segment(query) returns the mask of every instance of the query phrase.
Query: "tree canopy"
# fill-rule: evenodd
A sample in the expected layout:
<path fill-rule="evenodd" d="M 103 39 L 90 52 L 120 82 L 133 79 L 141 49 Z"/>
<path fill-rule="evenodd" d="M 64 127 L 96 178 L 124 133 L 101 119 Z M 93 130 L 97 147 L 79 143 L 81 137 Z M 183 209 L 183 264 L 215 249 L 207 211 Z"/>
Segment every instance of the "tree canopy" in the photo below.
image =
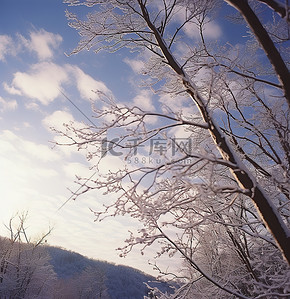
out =
<path fill-rule="evenodd" d="M 132 233 L 122 251 L 125 256 L 136 245 L 141 244 L 143 249 L 157 243 L 160 247 L 156 257 L 167 254 L 184 260 L 183 272 L 173 274 L 187 282 L 177 290 L 174 298 L 212 298 L 211 294 L 225 298 L 259 298 L 289 296 L 290 289 L 288 264 L 290 260 L 289 206 L 290 147 L 289 140 L 289 47 L 289 7 L 276 1 L 165 0 L 161 1 L 133 0 L 121 1 L 65 0 L 70 5 L 85 5 L 93 9 L 83 21 L 74 13 L 66 11 L 70 26 L 78 30 L 81 37 L 79 44 L 71 54 L 79 53 L 83 49 L 114 52 L 123 49 L 133 52 L 142 64 L 140 71 L 145 77 L 139 89 L 154 90 L 154 103 L 122 103 L 115 95 L 99 93 L 100 100 L 93 105 L 95 121 L 82 128 L 68 124 L 65 131 L 56 131 L 68 139 L 66 143 L 85 151 L 89 160 L 95 161 L 96 177 L 79 179 L 81 188 L 74 196 L 96 189 L 115 195 L 116 199 L 94 214 L 100 220 L 107 216 L 128 215 L 139 220 L 144 227 L 136 233 Z M 237 23 L 250 29 L 244 43 L 235 45 L 210 37 L 211 24 L 217 20 L 229 3 L 239 12 L 227 17 L 224 21 Z M 125 161 L 123 168 L 100 171 L 100 166 L 105 160 L 110 166 L 110 159 Z"/>

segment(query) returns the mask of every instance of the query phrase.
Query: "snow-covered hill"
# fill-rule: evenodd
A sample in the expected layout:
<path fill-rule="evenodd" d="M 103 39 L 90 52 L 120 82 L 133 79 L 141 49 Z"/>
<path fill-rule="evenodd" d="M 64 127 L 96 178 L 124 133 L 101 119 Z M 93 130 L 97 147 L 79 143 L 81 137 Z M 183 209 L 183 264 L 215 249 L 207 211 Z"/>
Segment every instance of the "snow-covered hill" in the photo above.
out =
<path fill-rule="evenodd" d="M 157 286 L 163 290 L 169 290 L 169 285 L 164 282 L 157 282 L 153 277 L 133 268 L 129 267 L 112 264 L 104 261 L 90 259 L 74 252 L 55 247 L 47 247 L 51 259 L 50 261 L 57 276 L 60 280 L 68 282 L 82 276 L 84 272 L 91 271 L 93 279 L 98 279 L 100 283 L 104 283 L 102 287 L 105 292 L 107 297 L 111 299 L 143 299 L 144 295 L 148 295 L 148 289 L 145 283 L 147 283 L 153 287 Z"/>
<path fill-rule="evenodd" d="M 129 299 L 143 299 L 150 291 L 149 287 L 157 287 L 163 291 L 170 291 L 169 285 L 164 282 L 157 282 L 153 277 L 133 268 L 129 267 L 112 264 L 104 261 L 90 259 L 77 253 L 60 248 L 37 244 L 27 242 L 23 243 L 20 238 L 13 238 L 9 239 L 0 237 L 0 298 L 37 299 Z"/>

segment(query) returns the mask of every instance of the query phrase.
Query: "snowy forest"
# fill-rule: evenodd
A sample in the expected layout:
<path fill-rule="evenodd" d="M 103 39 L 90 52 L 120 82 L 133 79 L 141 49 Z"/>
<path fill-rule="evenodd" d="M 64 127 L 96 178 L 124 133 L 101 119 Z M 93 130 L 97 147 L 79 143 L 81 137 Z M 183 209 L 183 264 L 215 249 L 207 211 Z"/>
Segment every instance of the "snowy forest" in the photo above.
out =
<path fill-rule="evenodd" d="M 166 292 L 172 292 L 173 287 L 165 282 L 158 281 L 153 277 L 133 268 L 114 264 L 99 260 L 90 259 L 77 253 L 60 248 L 47 245 L 47 238 L 51 231 L 51 229 L 36 240 L 32 241 L 25 229 L 26 225 L 27 213 L 13 217 L 7 227 L 10 233 L 10 238 L 0 237 L 0 299 L 98 299 L 141 299 L 148 295 L 155 286 Z"/>

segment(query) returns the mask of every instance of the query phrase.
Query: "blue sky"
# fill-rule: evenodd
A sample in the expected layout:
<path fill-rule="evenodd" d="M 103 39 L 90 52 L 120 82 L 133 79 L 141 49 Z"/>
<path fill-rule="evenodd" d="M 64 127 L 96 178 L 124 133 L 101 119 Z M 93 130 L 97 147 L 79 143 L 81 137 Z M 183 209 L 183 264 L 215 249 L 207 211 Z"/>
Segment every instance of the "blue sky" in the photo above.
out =
<path fill-rule="evenodd" d="M 69 188 L 74 190 L 78 187 L 73 183 L 75 174 L 88 176 L 92 174 L 84 157 L 73 149 L 67 147 L 52 149 L 52 142 L 56 137 L 49 127 L 61 128 L 63 122 L 74 121 L 79 125 L 86 120 L 63 96 L 60 91 L 64 91 L 77 106 L 90 117 L 90 99 L 97 100 L 96 95 L 90 90 L 95 89 L 113 93 L 121 101 L 150 105 L 154 95 L 132 83 L 143 62 L 124 50 L 114 54 L 86 52 L 67 57 L 64 53 L 70 53 L 77 44 L 79 37 L 76 31 L 68 26 L 64 11 L 68 7 L 59 0 L 1 0 L 0 9 L 0 181 L 0 200 L 1 204 L 0 217 L 0 234 L 4 236 L 7 232 L 3 224 L 18 212 L 29 211 L 28 229 L 32 237 L 36 237 L 50 226 L 55 227 L 48 241 L 51 245 L 61 246 L 91 257 L 132 266 L 151 273 L 151 267 L 146 262 L 154 256 L 154 250 L 148 250 L 144 258 L 136 249 L 125 259 L 121 259 L 115 249 L 123 245 L 129 230 L 137 228 L 139 224 L 127 218 L 108 219 L 100 223 L 94 222 L 94 216 L 88 208 L 96 208 L 108 199 L 99 192 L 91 193 L 74 201 L 70 201 L 61 210 L 57 210 L 70 196 Z M 226 33 L 222 24 L 215 22 L 209 27 L 208 34 L 209 38 L 218 38 L 226 40 L 233 36 L 228 27 Z M 85 15 L 86 9 L 78 7 L 69 9 Z M 106 167 L 112 167 L 115 162 L 112 156 Z M 243 36 L 241 32 L 236 36 Z"/>
<path fill-rule="evenodd" d="M 28 231 L 32 239 L 36 238 L 51 225 L 54 229 L 48 240 L 49 244 L 60 246 L 94 258 L 132 266 L 147 272 L 152 272 L 146 261 L 153 257 L 153 251 L 148 250 L 148 256 L 144 259 L 137 250 L 124 260 L 115 249 L 123 245 L 129 230 L 139 225 L 127 218 L 110 219 L 100 223 L 94 222 L 94 216 L 88 208 L 97 208 L 106 198 L 96 192 L 74 201 L 70 201 L 58 212 L 58 208 L 71 196 L 69 189 L 76 190 L 78 186 L 74 185 L 75 174 L 90 176 L 92 172 L 89 169 L 84 157 L 73 149 L 63 148 L 51 149 L 55 134 L 49 129 L 50 125 L 61 129 L 63 123 L 72 120 L 80 123 L 87 120 L 63 97 L 59 90 L 63 90 L 80 109 L 90 117 L 92 113 L 90 98 L 95 99 L 92 89 L 99 89 L 117 94 L 119 99 L 127 100 L 138 96 L 137 87 L 121 88 L 129 79 L 132 69 L 125 61 L 126 53 L 109 54 L 101 53 L 97 56 L 91 51 L 68 57 L 63 53 L 69 53 L 77 44 L 79 38 L 77 32 L 68 26 L 65 14 L 66 6 L 58 0 L 13 1 L 5 0 L 1 2 L 0 17 L 0 166 L 0 199 L 1 203 L 0 218 L 0 235 L 8 235 L 4 225 L 17 213 L 28 211 L 29 215 L 27 223 Z M 144 91 L 141 95 L 142 99 L 148 95 Z"/>

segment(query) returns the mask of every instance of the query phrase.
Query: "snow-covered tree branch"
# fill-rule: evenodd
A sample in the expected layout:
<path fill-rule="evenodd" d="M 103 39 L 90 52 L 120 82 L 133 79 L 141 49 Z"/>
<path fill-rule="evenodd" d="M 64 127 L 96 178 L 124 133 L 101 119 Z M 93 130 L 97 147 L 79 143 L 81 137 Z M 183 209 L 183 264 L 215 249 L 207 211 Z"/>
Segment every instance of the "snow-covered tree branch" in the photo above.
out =
<path fill-rule="evenodd" d="M 115 200 L 105 205 L 103 210 L 94 212 L 98 219 L 119 215 L 128 215 L 139 220 L 143 227 L 136 233 L 132 232 L 125 247 L 121 248 L 123 256 L 140 244 L 143 254 L 148 246 L 160 246 L 157 256 L 183 257 L 187 287 L 183 286 L 179 291 L 185 299 L 202 295 L 205 288 L 209 294 L 220 297 L 230 294 L 240 298 L 252 298 L 276 293 L 282 296 L 290 292 L 287 282 L 287 264 L 290 260 L 289 214 L 289 177 L 290 173 L 289 116 L 289 74 L 285 46 L 280 38 L 278 48 L 266 24 L 262 26 L 255 10 L 248 1 L 226 1 L 236 6 L 248 22 L 255 20 L 248 13 L 253 14 L 265 32 L 263 33 L 280 56 L 273 59 L 274 52 L 263 44 L 256 26 L 246 46 L 220 43 L 209 38 L 207 28 L 220 9 L 226 5 L 223 1 L 186 0 L 158 1 L 133 0 L 129 1 L 80 1 L 66 0 L 71 5 L 85 5 L 96 9 L 88 15 L 86 20 L 80 20 L 75 13 L 67 12 L 70 26 L 78 30 L 82 39 L 72 55 L 86 48 L 96 51 L 107 50 L 111 52 L 127 48 L 136 52 L 145 64 L 142 70 L 144 77 L 143 86 L 155 92 L 153 105 L 144 108 L 134 102 L 122 103 L 112 95 L 99 93 L 100 100 L 93 105 L 96 126 L 90 125 L 81 128 L 68 123 L 65 130 L 55 132 L 66 137 L 66 144 L 85 151 L 98 175 L 90 179 L 80 178 L 79 183 L 82 187 L 75 197 L 97 188 L 107 194 L 114 194 Z M 103 170 L 102 163 L 109 165 L 112 158 L 123 163 L 123 168 Z M 275 71 L 270 71 L 263 68 L 269 59 Z M 267 56 L 261 58 L 260 43 Z"/>

